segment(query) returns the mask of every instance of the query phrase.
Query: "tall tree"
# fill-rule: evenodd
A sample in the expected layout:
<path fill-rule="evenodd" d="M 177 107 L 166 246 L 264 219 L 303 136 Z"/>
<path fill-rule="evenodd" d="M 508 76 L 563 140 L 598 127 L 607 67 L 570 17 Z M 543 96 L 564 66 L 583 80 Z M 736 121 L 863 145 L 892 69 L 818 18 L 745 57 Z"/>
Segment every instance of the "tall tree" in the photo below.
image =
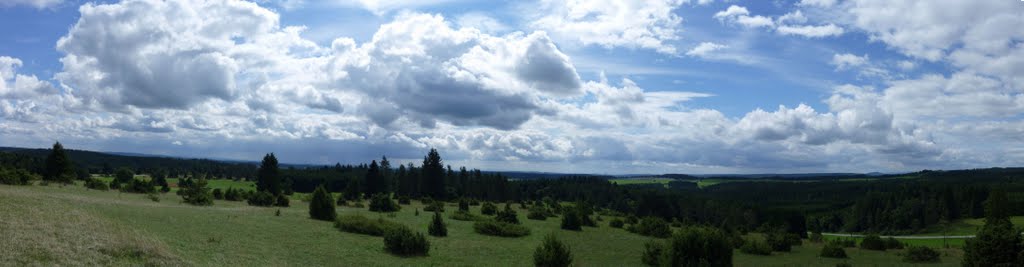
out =
<path fill-rule="evenodd" d="M 382 177 L 380 167 L 374 159 L 371 163 L 365 175 L 364 183 L 366 188 L 365 195 L 368 197 L 385 191 L 386 182 Z"/>
<path fill-rule="evenodd" d="M 262 161 L 257 176 L 257 191 L 266 191 L 276 196 L 282 192 L 281 185 L 280 172 L 276 156 L 272 153 L 265 155 Z"/>
<path fill-rule="evenodd" d="M 432 148 L 424 159 L 422 169 L 424 185 L 423 191 L 427 195 L 435 199 L 445 199 L 445 168 L 442 162 L 442 160 L 437 150 Z"/>
<path fill-rule="evenodd" d="M 322 184 L 315 189 L 309 208 L 310 217 L 317 220 L 332 221 L 336 220 L 337 214 L 335 208 L 335 202 L 331 193 L 326 190 Z"/>
<path fill-rule="evenodd" d="M 1022 247 L 1020 231 L 1016 230 L 1009 219 L 1009 209 L 1005 191 L 998 189 L 992 191 L 986 203 L 986 222 L 975 238 L 967 240 L 964 250 L 963 266 L 1020 266 L 1021 261 L 1019 257 Z"/>
<path fill-rule="evenodd" d="M 382 156 L 382 159 L 379 166 L 380 168 L 381 177 L 384 181 L 384 185 L 383 192 L 391 192 L 396 190 L 394 185 L 396 182 L 394 176 L 393 170 L 389 161 L 386 156 Z"/>
<path fill-rule="evenodd" d="M 46 168 L 44 174 L 44 180 L 66 183 L 71 183 L 75 177 L 75 174 L 72 168 L 72 163 L 62 145 L 58 142 L 56 142 L 46 160 Z"/>

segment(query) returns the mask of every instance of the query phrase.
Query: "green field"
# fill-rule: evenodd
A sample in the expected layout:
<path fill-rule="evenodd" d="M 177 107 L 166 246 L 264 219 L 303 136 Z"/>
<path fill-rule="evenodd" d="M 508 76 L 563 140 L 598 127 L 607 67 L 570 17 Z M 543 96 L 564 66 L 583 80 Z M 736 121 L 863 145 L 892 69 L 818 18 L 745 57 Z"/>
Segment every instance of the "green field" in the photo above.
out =
<path fill-rule="evenodd" d="M 0 237 L 0 248 L 0 261 L 17 265 L 121 265 L 282 266 L 528 266 L 532 265 L 532 252 L 546 234 L 555 233 L 570 246 L 577 266 L 639 266 L 643 244 L 651 239 L 604 225 L 578 232 L 560 230 L 557 217 L 543 221 L 525 220 L 525 210 L 519 210 L 519 217 L 533 233 L 525 238 L 505 238 L 485 236 L 474 233 L 470 222 L 447 220 L 450 236 L 444 238 L 428 237 L 431 247 L 430 256 L 409 258 L 393 256 L 384 252 L 382 238 L 341 232 L 330 223 L 308 219 L 307 205 L 294 199 L 290 208 L 281 208 L 281 216 L 274 215 L 277 208 L 250 207 L 241 202 L 216 201 L 213 207 L 196 207 L 180 203 L 180 198 L 173 194 L 162 194 L 160 202 L 151 201 L 143 195 L 89 190 L 79 186 L 0 186 Z M 839 260 L 816 257 L 821 245 L 806 243 L 790 252 L 766 256 L 754 256 L 735 252 L 736 266 L 834 266 L 836 262 L 847 261 L 855 266 L 900 265 L 897 252 L 882 252 L 848 249 L 851 259 Z M 340 207 L 339 214 L 359 213 L 371 217 L 382 216 L 424 232 L 430 218 L 429 213 L 414 214 L 423 207 L 415 202 L 392 215 L 372 213 L 362 209 Z M 928 266 L 952 266 L 959 262 L 958 250 L 947 250 L 942 263 Z M 471 209 L 478 214 L 479 206 Z"/>
<path fill-rule="evenodd" d="M 230 188 L 250 190 L 255 190 L 255 183 L 250 181 L 237 181 L 225 179 L 212 179 L 208 181 L 208 186 L 212 189 L 221 188 L 219 189 L 225 190 Z M 173 191 L 176 191 L 178 189 L 177 185 L 180 179 L 178 178 L 167 178 L 168 183 Z M 114 179 L 110 176 L 95 176 L 100 180 L 108 183 Z M 136 178 L 148 179 L 150 177 L 143 175 L 135 175 Z"/>

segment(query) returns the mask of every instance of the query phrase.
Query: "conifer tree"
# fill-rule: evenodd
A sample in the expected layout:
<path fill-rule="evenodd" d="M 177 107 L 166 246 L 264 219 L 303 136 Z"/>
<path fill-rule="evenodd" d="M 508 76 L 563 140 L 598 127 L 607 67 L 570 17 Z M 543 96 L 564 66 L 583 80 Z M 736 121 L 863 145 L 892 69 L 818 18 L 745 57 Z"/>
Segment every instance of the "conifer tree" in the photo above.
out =
<path fill-rule="evenodd" d="M 323 185 L 319 185 L 314 191 L 309 207 L 309 213 L 311 218 L 319 220 L 329 221 L 333 221 L 336 219 L 337 215 L 335 208 L 335 202 L 333 198 L 333 195 L 326 190 Z"/>
<path fill-rule="evenodd" d="M 275 196 L 281 194 L 281 185 L 280 172 L 276 156 L 272 153 L 265 155 L 262 161 L 257 174 L 257 191 L 263 192 L 264 191 L 268 192 Z"/>
<path fill-rule="evenodd" d="M 559 241 L 554 234 L 549 234 L 544 240 L 542 244 L 535 251 L 533 255 L 535 267 L 566 267 L 571 265 L 573 258 L 568 246 Z"/>
<path fill-rule="evenodd" d="M 53 147 L 50 153 L 47 157 L 45 163 L 46 168 L 44 173 L 43 180 L 65 183 L 70 183 L 75 179 L 75 174 L 72 168 L 72 163 L 61 143 L 56 142 Z"/>
<path fill-rule="evenodd" d="M 426 195 L 434 199 L 441 200 L 446 199 L 445 184 L 445 169 L 440 156 L 436 149 L 432 148 L 424 158 L 422 167 L 423 181 L 423 190 Z"/>
<path fill-rule="evenodd" d="M 1020 232 L 1013 225 L 1009 219 L 1009 208 L 1005 191 L 998 189 L 992 191 L 986 203 L 986 223 L 973 239 L 968 239 L 964 249 L 963 266 L 1018 266 L 1023 259 L 1019 259 L 1023 247 Z"/>
<path fill-rule="evenodd" d="M 428 233 L 433 236 L 442 237 L 447 236 L 447 231 L 446 226 L 444 223 L 440 212 L 435 211 L 434 216 L 431 223 L 428 227 Z"/>

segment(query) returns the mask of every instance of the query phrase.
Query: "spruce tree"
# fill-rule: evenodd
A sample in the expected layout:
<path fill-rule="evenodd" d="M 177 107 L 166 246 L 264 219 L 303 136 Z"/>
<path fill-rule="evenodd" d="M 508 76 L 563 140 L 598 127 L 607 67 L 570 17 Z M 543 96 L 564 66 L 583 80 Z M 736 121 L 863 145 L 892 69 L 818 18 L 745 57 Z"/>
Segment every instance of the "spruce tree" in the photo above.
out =
<path fill-rule="evenodd" d="M 442 200 L 446 199 L 445 186 L 445 169 L 441 158 L 437 150 L 432 148 L 424 158 L 422 168 L 423 180 L 423 190 L 426 195 L 435 199 Z"/>
<path fill-rule="evenodd" d="M 364 192 L 366 196 L 372 196 L 384 192 L 385 182 L 381 176 L 381 172 L 376 161 L 374 159 L 371 163 L 365 175 L 364 183 L 366 188 L 365 192 Z"/>
<path fill-rule="evenodd" d="M 434 216 L 431 223 L 428 227 L 428 233 L 433 236 L 439 237 L 443 237 L 447 236 L 447 230 L 442 218 L 441 213 L 435 211 Z"/>
<path fill-rule="evenodd" d="M 265 155 L 262 161 L 257 174 L 257 191 L 263 192 L 264 191 L 268 192 L 275 196 L 280 194 L 282 192 L 281 187 L 280 171 L 279 169 L 277 157 L 272 153 Z"/>
<path fill-rule="evenodd" d="M 45 163 L 46 168 L 44 173 L 43 180 L 65 183 L 70 183 L 75 179 L 75 174 L 72 168 L 72 163 L 62 145 L 57 141 L 53 146 L 53 147 L 50 153 L 47 157 Z"/>
<path fill-rule="evenodd" d="M 986 203 L 986 223 L 973 239 L 968 239 L 964 249 L 963 266 L 1018 266 L 1022 259 L 1018 259 L 1022 248 L 1022 241 L 1020 233 L 1013 225 L 1009 219 L 1009 208 L 1005 191 L 997 189 L 992 191 Z"/>
<path fill-rule="evenodd" d="M 310 217 L 317 220 L 332 221 L 336 220 L 337 214 L 335 208 L 335 202 L 331 193 L 326 190 L 323 185 L 319 185 L 314 191 L 309 207 L 309 211 Z"/>
<path fill-rule="evenodd" d="M 181 195 L 184 202 L 194 205 L 203 206 L 213 205 L 213 197 L 210 189 L 207 185 L 207 180 L 204 178 L 199 178 L 188 184 L 188 186 L 181 189 Z"/>

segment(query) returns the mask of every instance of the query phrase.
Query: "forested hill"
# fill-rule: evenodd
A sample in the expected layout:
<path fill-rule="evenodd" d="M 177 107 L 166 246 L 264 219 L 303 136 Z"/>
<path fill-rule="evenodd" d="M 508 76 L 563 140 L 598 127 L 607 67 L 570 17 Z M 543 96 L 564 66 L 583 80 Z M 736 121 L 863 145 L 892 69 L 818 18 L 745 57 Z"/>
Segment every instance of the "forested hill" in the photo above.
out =
<path fill-rule="evenodd" d="M 258 164 L 254 162 L 250 163 L 242 162 L 232 162 L 204 159 L 191 159 L 133 154 L 128 155 L 69 149 L 67 151 L 77 168 L 82 169 L 94 174 L 112 174 L 116 168 L 122 167 L 131 169 L 137 173 L 153 173 L 159 170 L 165 171 L 172 177 L 176 177 L 190 173 L 202 173 L 217 178 L 249 178 L 255 174 Z M 4 147 L 0 147 L 0 163 L 11 165 L 38 173 L 42 172 L 42 162 L 51 150 L 47 149 L 39 149 Z"/>

